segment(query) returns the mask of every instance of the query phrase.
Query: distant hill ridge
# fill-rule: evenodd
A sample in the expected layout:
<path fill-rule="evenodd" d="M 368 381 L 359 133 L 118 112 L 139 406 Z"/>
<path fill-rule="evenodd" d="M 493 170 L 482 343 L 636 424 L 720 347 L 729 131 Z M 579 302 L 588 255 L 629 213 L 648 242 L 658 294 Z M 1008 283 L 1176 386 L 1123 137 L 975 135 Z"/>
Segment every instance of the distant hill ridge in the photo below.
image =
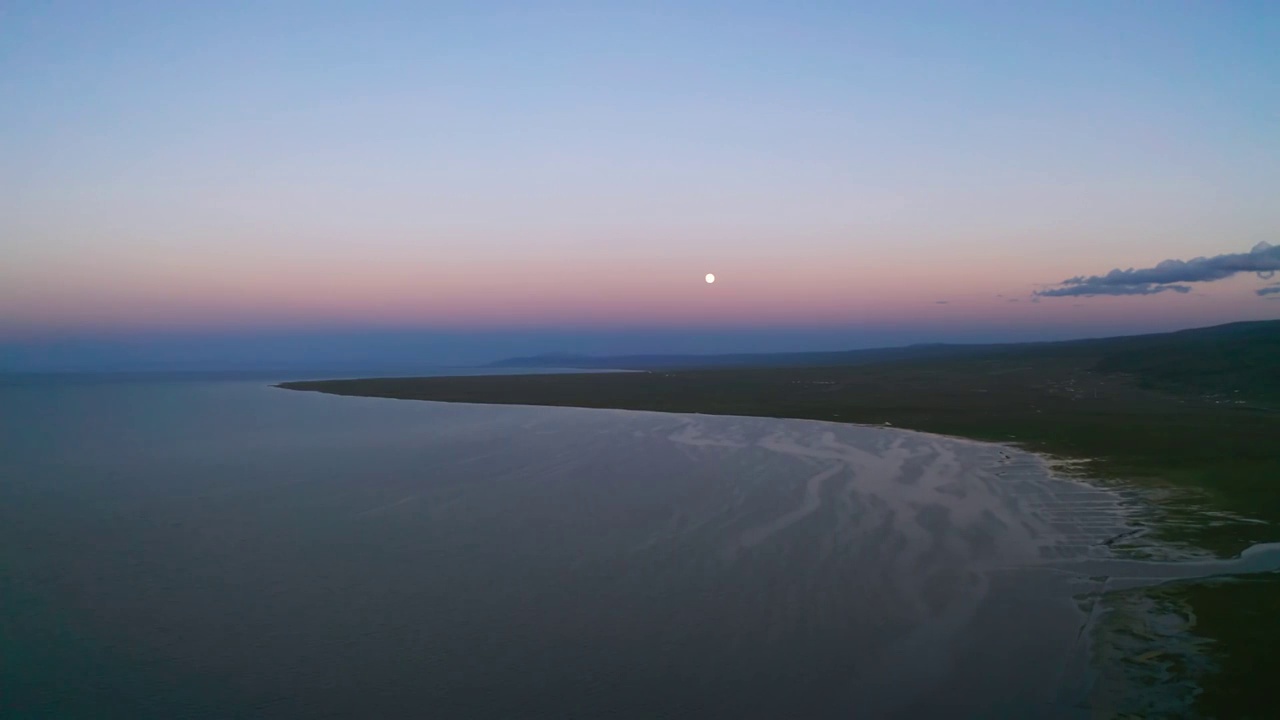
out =
<path fill-rule="evenodd" d="M 487 367 L 552 367 L 594 369 L 628 369 L 632 370 L 721 367 L 765 367 L 790 366 L 843 365 L 911 358 L 926 357 L 992 349 L 1001 346 L 995 345 L 960 345 L 930 344 L 857 350 L 775 353 L 745 353 L 704 355 L 684 354 L 655 354 L 608 356 L 597 356 L 554 353 L 510 358 L 491 363 Z"/>
<path fill-rule="evenodd" d="M 1166 350 L 1197 345 L 1209 346 L 1226 343 L 1233 348 L 1243 342 L 1249 346 L 1275 347 L 1280 341 L 1280 319 L 1234 323 L 1162 333 L 1057 341 L 987 344 L 957 344 L 935 343 L 855 350 L 774 353 L 692 354 L 645 354 L 610 356 L 598 356 L 556 353 L 510 358 L 491 363 L 486 367 L 546 367 L 637 370 L 724 367 L 763 367 L 853 365 L 900 360 L 917 360 L 981 355 L 991 353 L 1051 351 L 1057 353 L 1112 351 Z"/>
<path fill-rule="evenodd" d="M 509 359 L 496 363 L 494 367 L 556 367 L 590 369 L 659 370 L 795 367 L 838 367 L 947 362 L 978 362 L 1019 359 L 1041 363 L 1065 362 L 1096 373 L 1129 375 L 1139 386 L 1163 391 L 1207 393 L 1225 396 L 1241 393 L 1261 401 L 1280 402 L 1280 320 L 1242 322 L 1164 333 L 1077 340 L 1003 344 L 965 345 L 937 344 L 836 352 L 706 355 L 639 355 L 608 357 L 553 355 Z"/>

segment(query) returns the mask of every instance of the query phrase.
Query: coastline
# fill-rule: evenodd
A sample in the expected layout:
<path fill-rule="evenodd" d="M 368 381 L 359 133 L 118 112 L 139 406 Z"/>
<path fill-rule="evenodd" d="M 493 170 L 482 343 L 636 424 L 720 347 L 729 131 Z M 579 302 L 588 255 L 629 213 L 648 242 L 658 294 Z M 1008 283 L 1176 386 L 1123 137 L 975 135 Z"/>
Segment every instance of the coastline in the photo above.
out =
<path fill-rule="evenodd" d="M 1188 560 L 1237 557 L 1246 547 L 1276 539 L 1271 518 L 1254 519 L 1241 513 L 1234 497 L 1178 479 L 1167 478 L 1160 467 L 1140 467 L 1131 457 L 1108 455 L 1103 448 L 1076 445 L 1077 452 L 1062 452 L 1069 443 L 1053 442 L 1040 427 L 1002 427 L 977 413 L 966 425 L 948 417 L 912 418 L 911 408 L 871 400 L 860 404 L 830 392 L 826 403 L 786 408 L 773 393 L 723 394 L 717 391 L 771 374 L 773 383 L 808 383 L 833 382 L 812 376 L 840 370 L 780 368 L 769 370 L 638 373 L 608 377 L 610 387 L 586 375 L 560 375 L 550 378 L 480 376 L 464 378 L 349 380 L 282 383 L 280 388 L 340 395 L 483 404 L 552 406 L 832 422 L 839 424 L 908 431 L 952 440 L 992 443 L 1035 455 L 1048 473 L 1108 491 L 1134 491 L 1144 507 L 1143 530 L 1118 539 L 1114 551 L 1142 554 L 1143 549 Z M 1174 673 L 1205 714 L 1237 713 L 1255 698 L 1266 698 L 1277 661 L 1254 657 L 1242 649 L 1259 642 L 1259 627 L 1247 627 L 1237 611 L 1242 603 L 1261 612 L 1280 595 L 1280 575 L 1270 573 L 1235 582 L 1221 576 L 1175 579 L 1099 593 L 1094 604 L 1111 621 L 1094 625 L 1095 632 L 1126 633 L 1145 618 L 1132 613 L 1133 606 L 1152 606 L 1152 599 L 1186 608 L 1180 630 L 1134 648 L 1117 665 L 1131 682 L 1152 683 L 1152 672 Z M 1123 387 L 1116 388 L 1128 407 L 1103 396 L 1121 425 L 1135 414 L 1147 418 L 1177 406 L 1183 420 L 1192 416 L 1201 427 L 1237 430 L 1241 417 L 1260 427 L 1279 427 L 1273 415 L 1235 412 L 1224 426 L 1222 408 Z M 1202 661 L 1188 664 L 1186 655 L 1169 651 L 1174 646 L 1194 648 Z M 1184 515 L 1199 516 L 1208 513 L 1219 516 L 1212 524 L 1188 523 Z M 1090 652 L 1114 655 L 1114 645 L 1103 641 Z M 1122 604 L 1130 609 L 1129 624 L 1116 625 Z M 1167 505 L 1157 495 L 1174 492 L 1178 501 Z M 1079 411 L 1094 421 L 1095 403 Z M 1113 676 L 1100 691 L 1115 692 Z M 1024 396 L 1021 400 L 1033 405 L 1044 397 Z M 1185 640 L 1198 635 L 1211 642 Z M 664 379 L 680 381 L 664 387 Z"/>
<path fill-rule="evenodd" d="M 801 419 L 909 429 L 958 438 L 1005 443 L 1052 458 L 1066 472 L 1099 481 L 1200 495 L 1183 503 L 1226 512 L 1280 526 L 1280 505 L 1265 478 L 1280 475 L 1280 447 L 1271 447 L 1280 435 L 1280 408 L 1257 409 L 1226 405 L 1192 395 L 1173 395 L 1147 390 L 1123 379 L 1096 376 L 1076 369 L 930 363 L 876 368 L 775 368 L 539 376 L 494 376 L 348 379 L 281 383 L 278 387 L 343 395 L 486 404 L 556 406 Z M 1255 543 L 1276 539 L 1269 527 L 1248 522 L 1234 526 L 1180 523 L 1164 528 L 1163 540 L 1198 546 L 1228 558 Z"/>

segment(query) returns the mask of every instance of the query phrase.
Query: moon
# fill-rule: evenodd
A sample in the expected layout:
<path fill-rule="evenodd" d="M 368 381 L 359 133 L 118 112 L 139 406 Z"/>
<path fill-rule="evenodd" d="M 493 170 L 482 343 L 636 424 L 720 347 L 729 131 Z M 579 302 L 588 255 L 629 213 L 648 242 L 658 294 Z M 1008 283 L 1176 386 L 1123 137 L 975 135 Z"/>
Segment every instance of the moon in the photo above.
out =
<path fill-rule="evenodd" d="M 714 283 L 716 278 L 714 274 L 708 273 L 705 277 L 705 281 L 709 284 Z"/>

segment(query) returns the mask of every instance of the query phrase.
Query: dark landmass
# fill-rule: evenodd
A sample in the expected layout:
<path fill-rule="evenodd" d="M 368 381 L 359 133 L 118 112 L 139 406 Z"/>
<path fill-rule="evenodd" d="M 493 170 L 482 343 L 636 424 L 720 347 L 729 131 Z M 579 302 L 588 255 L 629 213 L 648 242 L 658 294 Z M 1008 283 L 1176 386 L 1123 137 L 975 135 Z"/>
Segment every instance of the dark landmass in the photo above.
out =
<path fill-rule="evenodd" d="M 665 355 L 657 354 L 614 356 L 596 356 L 565 354 L 550 354 L 510 358 L 491 363 L 486 367 L 501 368 L 539 368 L 544 367 L 629 370 L 678 369 L 722 367 L 791 367 L 814 366 L 852 366 L 881 362 L 938 357 L 952 357 L 986 352 L 1003 346 L 997 345 L 924 344 L 907 346 L 844 351 L 816 352 L 712 354 L 708 355 Z"/>
<path fill-rule="evenodd" d="M 1231 556 L 1254 542 L 1276 541 L 1280 512 L 1280 320 L 1232 324 L 1163 334 L 1065 342 L 988 346 L 931 346 L 855 352 L 753 356 L 654 356 L 592 359 L 589 367 L 649 370 L 636 373 L 371 379 L 284 383 L 281 387 L 337 394 L 451 402 L 541 405 L 796 418 L 893 426 L 1011 444 L 1081 462 L 1077 471 L 1096 479 L 1175 490 L 1162 501 L 1158 535 Z M 1258 649 L 1280 645 L 1280 627 L 1231 610 L 1236 602 L 1252 607 L 1276 607 L 1280 600 L 1280 581 L 1188 587 L 1185 598 L 1217 643 L 1224 673 L 1208 684 L 1202 702 L 1207 710 L 1239 709 L 1227 697 L 1263 696 L 1280 664 L 1280 655 L 1258 656 Z M 1263 522 L 1233 522 L 1231 513 Z"/>
<path fill-rule="evenodd" d="M 977 358 L 1073 358 L 1092 362 L 1091 369 L 1106 373 L 1131 373 L 1147 387 L 1179 390 L 1231 392 L 1239 389 L 1280 402 L 1280 324 L 1280 320 L 1244 322 L 1166 333 L 1068 341 L 1002 344 L 930 344 L 831 352 L 764 353 L 760 354 L 594 356 L 552 354 L 504 359 L 487 366 L 498 368 L 566 368 L 632 370 L 673 370 L 718 368 L 851 367 L 893 362 Z"/>

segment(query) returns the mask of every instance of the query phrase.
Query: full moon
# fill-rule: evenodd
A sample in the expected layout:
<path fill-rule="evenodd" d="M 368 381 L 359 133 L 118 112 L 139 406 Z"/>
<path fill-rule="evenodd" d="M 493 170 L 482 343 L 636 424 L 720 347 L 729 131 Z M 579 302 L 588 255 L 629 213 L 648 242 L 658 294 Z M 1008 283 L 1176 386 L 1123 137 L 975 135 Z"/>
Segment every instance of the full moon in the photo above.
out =
<path fill-rule="evenodd" d="M 705 277 L 706 283 L 710 284 L 715 282 L 715 274 L 708 273 Z"/>

